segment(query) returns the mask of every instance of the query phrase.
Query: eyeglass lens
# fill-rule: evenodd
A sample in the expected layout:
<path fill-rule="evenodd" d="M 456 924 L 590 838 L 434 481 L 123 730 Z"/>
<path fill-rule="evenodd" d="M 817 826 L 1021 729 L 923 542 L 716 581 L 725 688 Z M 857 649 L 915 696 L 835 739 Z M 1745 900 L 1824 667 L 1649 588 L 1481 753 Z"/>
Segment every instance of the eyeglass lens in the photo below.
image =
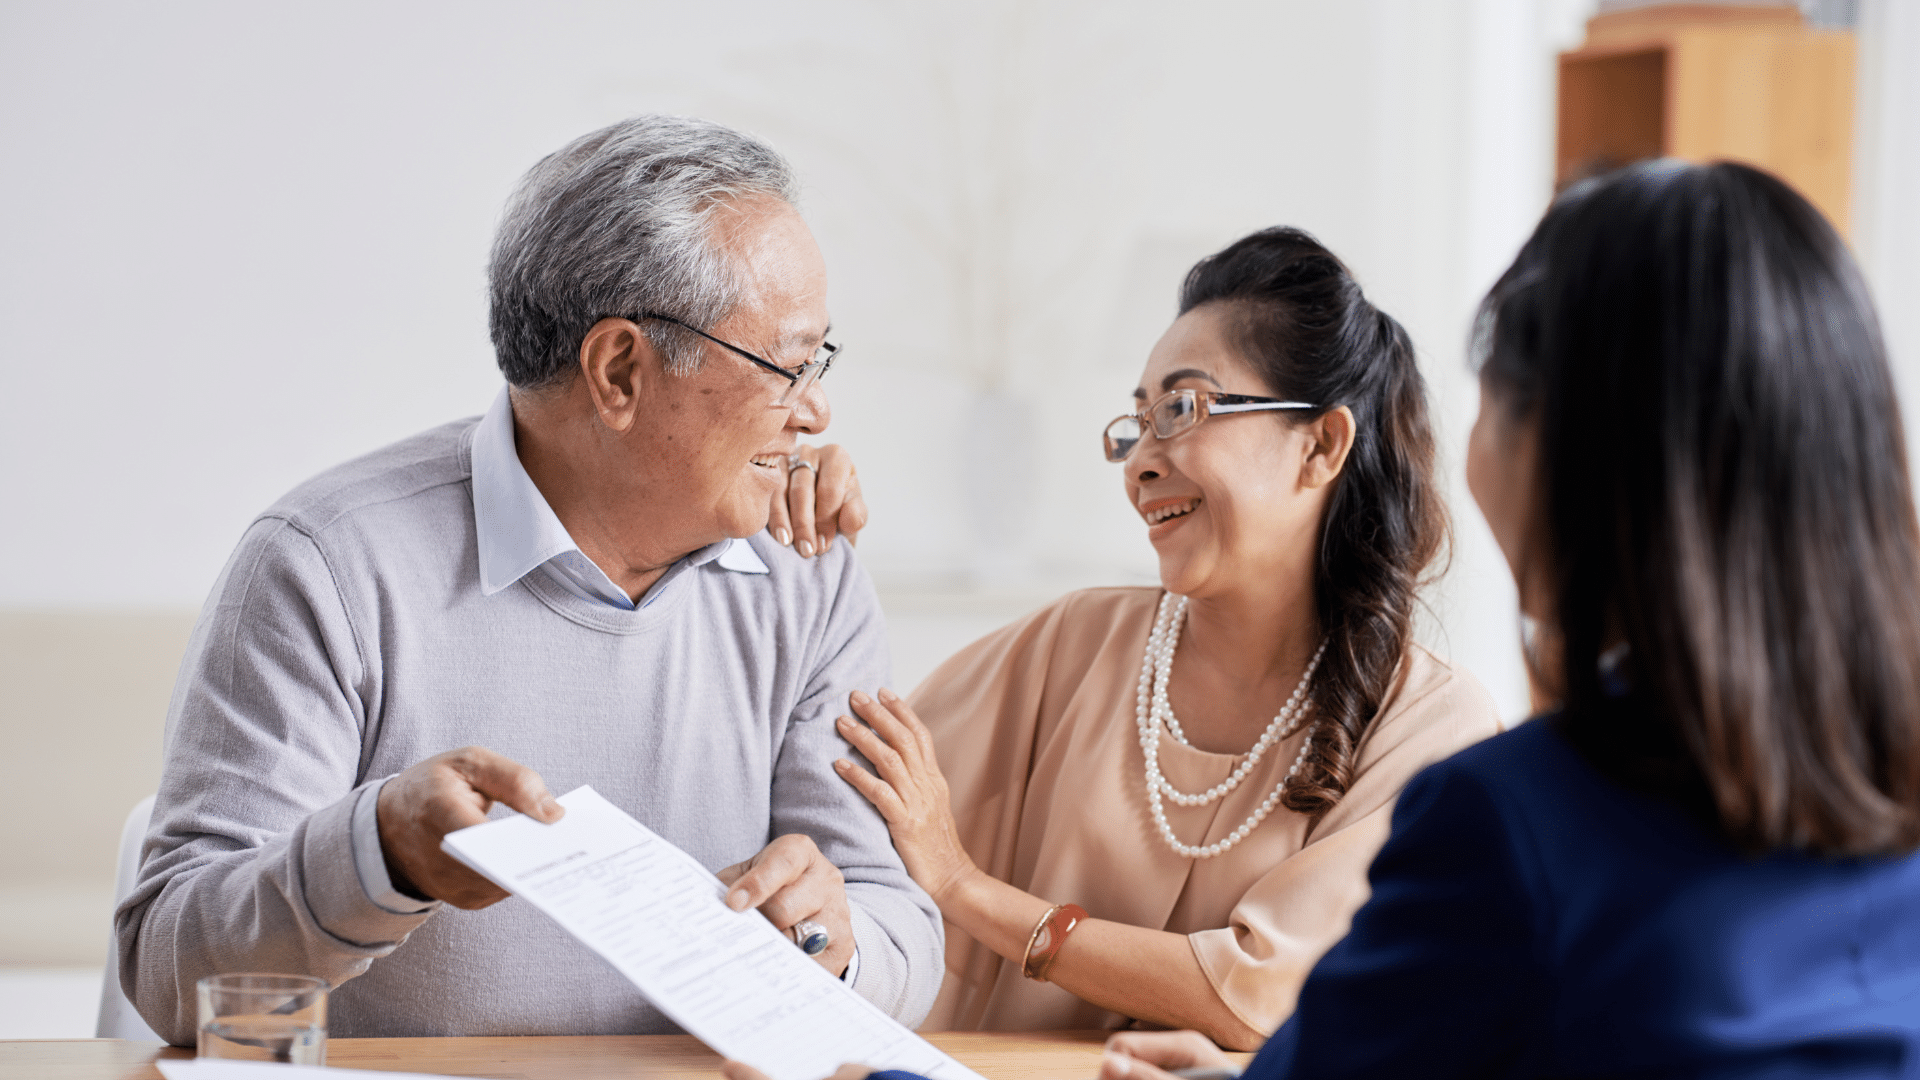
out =
<path fill-rule="evenodd" d="M 1180 390 L 1170 394 L 1154 404 L 1148 412 L 1156 437 L 1162 439 L 1168 439 L 1193 426 L 1199 419 L 1198 395 L 1193 390 Z"/>
<path fill-rule="evenodd" d="M 1111 462 L 1120 462 L 1125 460 L 1139 441 L 1141 430 L 1138 420 L 1133 416 L 1122 416 L 1111 422 L 1103 433 L 1103 442 L 1107 459 Z"/>
<path fill-rule="evenodd" d="M 1192 390 L 1178 390 L 1160 399 L 1146 410 L 1146 418 L 1158 439 L 1170 439 L 1198 424 L 1201 415 L 1198 394 Z M 1102 435 L 1108 461 L 1117 462 L 1124 461 L 1137 444 L 1142 434 L 1141 417 L 1129 415 L 1118 418 L 1111 423 Z"/>
<path fill-rule="evenodd" d="M 814 383 L 824 375 L 833 362 L 844 350 L 839 347 L 829 347 L 824 345 L 815 354 L 814 358 L 801 366 L 796 379 L 788 384 L 774 403 L 775 408 L 790 407 L 804 396 Z"/>

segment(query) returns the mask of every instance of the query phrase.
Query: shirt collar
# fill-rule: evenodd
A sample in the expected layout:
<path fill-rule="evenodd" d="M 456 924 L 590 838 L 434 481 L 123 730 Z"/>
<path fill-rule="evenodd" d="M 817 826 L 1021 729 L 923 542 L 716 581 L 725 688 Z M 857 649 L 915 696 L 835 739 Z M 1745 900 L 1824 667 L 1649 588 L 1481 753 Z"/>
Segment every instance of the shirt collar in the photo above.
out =
<path fill-rule="evenodd" d="M 473 497 L 482 593 L 490 596 L 512 585 L 534 569 L 570 552 L 587 561 L 522 465 L 516 451 L 509 391 L 504 386 L 475 430 L 472 447 Z M 730 538 L 694 552 L 681 562 L 695 567 L 717 561 L 722 569 L 764 575 L 771 571 L 744 540 Z"/>

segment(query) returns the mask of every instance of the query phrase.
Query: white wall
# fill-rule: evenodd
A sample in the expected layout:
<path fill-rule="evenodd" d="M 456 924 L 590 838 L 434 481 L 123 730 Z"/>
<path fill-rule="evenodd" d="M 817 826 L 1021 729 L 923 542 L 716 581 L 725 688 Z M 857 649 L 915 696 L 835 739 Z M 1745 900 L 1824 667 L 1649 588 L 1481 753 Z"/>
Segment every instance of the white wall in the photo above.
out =
<path fill-rule="evenodd" d="M 1862 0 L 1860 15 L 1860 93 L 1857 109 L 1853 242 L 1875 293 L 1894 371 L 1905 405 L 1910 462 L 1920 463 L 1920 352 L 1920 0 Z"/>
<path fill-rule="evenodd" d="M 1092 436 L 1123 402 L 1187 264 L 1251 228 L 1286 221 L 1319 233 L 1415 335 L 1439 404 L 1457 520 L 1457 555 L 1425 636 L 1479 672 L 1510 712 L 1522 707 L 1508 583 L 1459 480 L 1459 450 L 1476 401 L 1460 350 L 1472 304 L 1530 228 L 1549 194 L 1552 52 L 1576 42 L 1592 0 L 1387 0 L 1189 3 L 984 0 L 966 5 L 880 3 L 470 3 L 284 5 L 15 2 L 0 8 L 0 361 L 0 507 L 0 608 L 195 606 L 248 518 L 296 481 L 348 456 L 484 405 L 497 384 L 484 329 L 483 263 L 491 224 L 513 179 L 536 158 L 589 128 L 643 110 L 691 111 L 761 133 L 794 158 L 809 185 L 805 207 L 828 254 L 849 360 L 833 376 L 834 438 L 855 448 L 877 517 L 861 552 L 885 588 L 986 586 L 1034 594 L 1092 582 L 1152 580 L 1153 558 Z M 1910 193 L 1920 190 L 1920 2 L 1865 2 L 1856 242 L 1878 289 L 1903 387 L 1920 393 L 1920 221 Z"/>
<path fill-rule="evenodd" d="M 1035 593 L 1099 581 L 1151 581 L 1154 562 L 1093 434 L 1119 411 L 1189 262 L 1252 228 L 1285 221 L 1317 232 L 1416 335 L 1440 405 L 1457 516 L 1458 554 L 1425 636 L 1478 671 L 1511 714 L 1523 708 L 1508 583 L 1458 479 L 1460 447 L 1475 401 L 1460 349 L 1472 303 L 1522 238 L 1548 197 L 1552 50 L 1577 39 L 1586 0 L 1132 3 L 991 0 L 967 5 L 860 3 L 474 3 L 435 4 L 15 3 L 0 10 L 0 290 L 8 313 L 0 325 L 0 501 L 17 527 L 0 530 L 0 606 L 57 608 L 196 605 L 249 517 L 306 474 L 434 423 L 483 409 L 496 383 L 484 329 L 483 264 L 491 224 L 513 180 L 535 159 L 587 129 L 644 110 L 693 112 L 759 132 L 794 158 L 808 184 L 805 207 L 828 255 L 849 360 L 832 378 L 836 438 L 856 452 L 877 518 L 861 552 L 884 587 L 983 586 Z"/>
<path fill-rule="evenodd" d="M 1482 677 L 1510 717 L 1525 711 L 1509 582 L 1460 479 L 1461 447 L 1477 401 L 1461 348 L 1473 304 L 1530 229 L 1549 196 L 1553 51 L 1576 43 L 1593 0 L 978 0 L 967 5 L 850 0 L 810 3 L 417 2 L 289 4 L 8 1 L 0 4 L 0 679 L 0 760 L 33 760 L 30 780 L 0 791 L 0 818 L 36 817 L 64 798 L 63 833 L 0 837 L 0 864 L 33 871 L 0 882 L 0 963 L 84 963 L 104 944 L 105 878 L 122 810 L 150 789 L 166 688 L 190 617 L 247 520 L 295 482 L 344 458 L 485 405 L 498 385 L 485 335 L 483 268 L 491 225 L 513 181 L 531 162 L 580 133 L 638 111 L 694 112 L 761 133 L 794 158 L 809 185 L 805 207 L 828 255 L 848 358 L 831 379 L 835 438 L 855 449 L 877 518 L 860 551 L 884 589 L 901 684 L 1022 605 L 1079 584 L 1152 580 L 1154 559 L 1093 441 L 1097 427 L 1120 411 L 1188 263 L 1251 229 L 1283 221 L 1316 231 L 1416 337 L 1438 406 L 1458 547 L 1422 636 Z M 1864 0 L 1855 242 L 1879 295 L 1897 375 L 1910 403 L 1920 380 L 1920 0 Z"/>

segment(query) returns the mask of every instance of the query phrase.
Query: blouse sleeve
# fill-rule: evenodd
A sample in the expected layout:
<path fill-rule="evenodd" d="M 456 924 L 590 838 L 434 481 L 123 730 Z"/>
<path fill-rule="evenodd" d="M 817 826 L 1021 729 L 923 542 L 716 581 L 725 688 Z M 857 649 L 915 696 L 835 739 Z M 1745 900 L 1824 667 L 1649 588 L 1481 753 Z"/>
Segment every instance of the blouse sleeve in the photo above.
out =
<path fill-rule="evenodd" d="M 1059 632 L 1064 600 L 981 638 L 945 661 L 909 697 L 909 702 L 934 738 L 938 762 L 949 786 L 959 838 L 976 865 L 998 880 L 1013 880 L 1021 818 L 1038 737 L 1050 721 L 1044 714 L 1046 685 Z M 946 980 L 928 1023 L 937 1028 L 972 1028 L 988 1004 L 1000 964 L 999 957 L 953 926 L 947 926 Z"/>
<path fill-rule="evenodd" d="M 1043 721 L 1041 714 L 1049 664 L 1065 604 L 1061 602 L 1033 613 L 970 644 L 937 667 L 911 694 L 908 701 L 934 738 L 938 762 L 950 788 L 952 806 L 968 808 L 957 823 L 963 845 L 984 870 L 1005 881 L 1010 864 L 1037 735 Z"/>
<path fill-rule="evenodd" d="M 1353 914 L 1368 898 L 1367 870 L 1389 835 L 1395 799 L 1419 770 L 1495 733 L 1502 727 L 1490 698 L 1471 676 L 1450 669 L 1417 648 L 1404 683 L 1362 742 L 1355 777 L 1340 802 L 1313 826 L 1302 849 L 1259 878 L 1234 907 L 1226 927 L 1192 933 L 1189 939 L 1204 972 L 1229 1009 L 1257 1031 L 1271 1032 L 1292 1013 L 1300 987 L 1319 958 L 1346 933 Z"/>
<path fill-rule="evenodd" d="M 1464 1077 L 1507 1073 L 1523 1045 L 1522 1033 L 1541 1029 L 1540 1003 L 1549 1000 L 1544 972 L 1534 959 L 1533 892 L 1493 794 L 1467 771 L 1444 763 L 1415 778 L 1395 812 L 1392 835 L 1372 867 L 1373 899 L 1353 917 L 1351 932 L 1327 953 L 1304 986 L 1295 1015 L 1269 1041 L 1245 1073 L 1247 1080 L 1277 1080 L 1281 1077 Z"/>

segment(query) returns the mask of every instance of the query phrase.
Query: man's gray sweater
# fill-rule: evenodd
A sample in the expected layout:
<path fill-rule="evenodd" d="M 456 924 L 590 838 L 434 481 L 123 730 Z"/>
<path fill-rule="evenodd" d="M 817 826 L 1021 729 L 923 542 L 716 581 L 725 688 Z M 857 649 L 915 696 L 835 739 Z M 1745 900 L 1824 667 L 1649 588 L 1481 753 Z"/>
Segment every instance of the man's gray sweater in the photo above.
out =
<path fill-rule="evenodd" d="M 747 859 L 779 834 L 806 833 L 844 874 L 860 959 L 855 989 L 911 1027 L 929 1009 L 943 973 L 940 914 L 906 873 L 875 810 L 830 768 L 834 757 L 854 755 L 833 728 L 852 689 L 876 690 L 889 676 L 882 617 L 871 585 L 846 544 L 806 561 L 761 535 L 749 541 L 771 574 L 732 573 L 709 561 L 667 579 L 640 611 L 585 601 L 537 571 L 492 596 L 481 595 L 467 420 L 441 427 L 331 470 L 297 488 L 252 524 L 217 582 L 188 647 L 168 716 L 164 775 L 136 889 L 116 912 L 123 986 L 154 1030 L 178 1044 L 194 1040 L 195 980 L 214 972 L 310 973 L 334 983 L 329 1026 L 335 1036 L 651 1033 L 677 1030 L 609 966 L 517 898 L 472 913 L 439 904 L 423 914 L 395 914 L 371 900 L 355 869 L 350 827 L 357 798 L 367 785 L 442 751 L 478 743 L 536 769 L 556 794 L 586 783 L 712 869 Z"/>

